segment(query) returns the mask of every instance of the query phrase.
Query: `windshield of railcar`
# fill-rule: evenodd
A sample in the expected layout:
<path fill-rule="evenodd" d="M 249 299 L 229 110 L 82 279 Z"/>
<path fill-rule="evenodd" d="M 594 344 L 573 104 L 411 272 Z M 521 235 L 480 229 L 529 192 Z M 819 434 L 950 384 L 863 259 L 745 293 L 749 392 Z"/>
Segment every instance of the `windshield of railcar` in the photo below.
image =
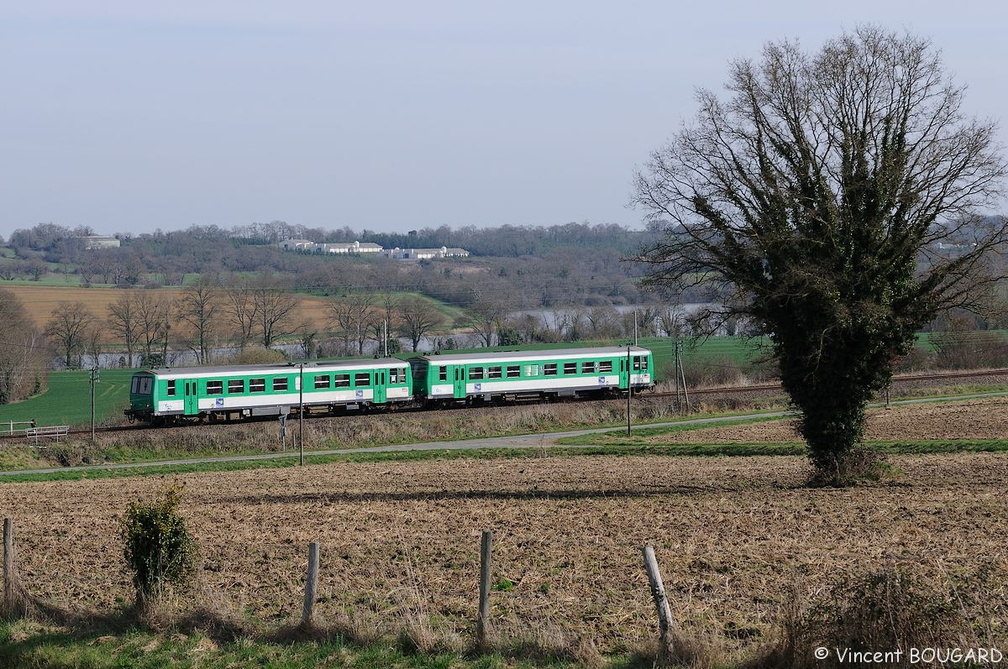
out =
<path fill-rule="evenodd" d="M 130 395 L 151 395 L 153 391 L 154 380 L 153 376 L 137 374 L 132 377 Z"/>

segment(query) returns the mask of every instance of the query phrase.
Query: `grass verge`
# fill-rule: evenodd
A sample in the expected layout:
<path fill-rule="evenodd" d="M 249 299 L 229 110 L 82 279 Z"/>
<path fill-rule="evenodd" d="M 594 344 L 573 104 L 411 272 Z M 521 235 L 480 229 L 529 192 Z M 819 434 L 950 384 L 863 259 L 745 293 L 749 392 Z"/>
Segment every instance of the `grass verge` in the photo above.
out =
<path fill-rule="evenodd" d="M 158 634 L 138 628 L 77 631 L 71 628 L 55 627 L 27 620 L 0 625 L 0 665 L 7 667 L 34 667 L 38 669 L 109 669 L 127 667 L 138 669 L 160 669 L 165 667 L 213 669 L 219 667 L 267 667 L 273 669 L 299 669 L 307 667 L 350 667 L 364 669 L 400 668 L 417 669 L 456 667 L 482 668 L 511 667 L 569 666 L 568 662 L 558 661 L 544 664 L 541 660 L 523 660 L 492 655 L 467 659 L 459 653 L 410 653 L 389 644 L 356 645 L 338 636 L 293 642 L 286 640 L 267 641 L 244 638 L 221 642 L 203 632 Z"/>
<path fill-rule="evenodd" d="M 612 456 L 717 457 L 806 456 L 806 446 L 801 442 L 697 444 L 653 444 L 636 442 L 631 439 L 600 444 L 587 442 L 583 445 L 571 445 L 540 447 L 534 446 L 470 449 L 432 449 L 401 451 L 364 450 L 339 454 L 305 451 L 306 465 L 317 465 L 346 462 L 413 462 L 464 459 L 498 459 L 515 460 L 570 456 Z M 268 455 L 251 461 L 229 458 L 214 461 L 177 464 L 146 464 L 120 465 L 110 468 L 84 468 L 42 473 L 10 474 L 0 477 L 0 483 L 20 483 L 118 478 L 142 476 L 165 477 L 184 474 L 284 468 L 298 466 L 300 461 L 294 453 Z M 986 440 L 874 441 L 865 442 L 867 447 L 889 455 L 952 454 L 959 453 L 1008 452 L 1008 439 Z"/>

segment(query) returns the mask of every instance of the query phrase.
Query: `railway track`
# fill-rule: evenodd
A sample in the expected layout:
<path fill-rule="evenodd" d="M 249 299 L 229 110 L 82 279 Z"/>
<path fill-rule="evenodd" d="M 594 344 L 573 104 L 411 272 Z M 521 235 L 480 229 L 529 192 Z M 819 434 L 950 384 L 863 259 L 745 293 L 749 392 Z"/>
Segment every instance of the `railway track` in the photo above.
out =
<path fill-rule="evenodd" d="M 991 381 L 1008 382 L 1008 368 L 946 372 L 922 374 L 904 374 L 895 376 L 891 388 L 896 389 L 918 384 L 933 383 L 943 384 L 951 381 L 991 379 Z M 782 384 L 776 383 L 689 389 L 690 398 L 728 397 L 765 393 L 783 393 Z M 146 425 L 137 423 L 96 427 L 95 433 L 109 433 L 153 429 Z M 642 399 L 676 399 L 676 391 L 650 392 L 638 396 Z M 89 426 L 71 428 L 68 433 L 69 437 L 89 437 L 91 433 Z M 0 441 L 26 438 L 23 430 L 12 433 L 0 433 Z M 161 430 L 188 429 L 198 424 L 155 428 Z"/>
<path fill-rule="evenodd" d="M 974 380 L 987 378 L 1008 381 L 1008 368 L 947 372 L 923 374 L 903 374 L 895 376 L 890 388 L 895 389 L 930 382 L 944 382 L 958 380 Z M 710 396 L 727 397 L 754 393 L 783 392 L 783 386 L 778 382 L 774 383 L 742 386 L 730 386 L 694 389 L 688 389 L 690 397 L 705 397 Z M 647 396 L 658 398 L 676 398 L 676 392 L 656 392 Z"/>

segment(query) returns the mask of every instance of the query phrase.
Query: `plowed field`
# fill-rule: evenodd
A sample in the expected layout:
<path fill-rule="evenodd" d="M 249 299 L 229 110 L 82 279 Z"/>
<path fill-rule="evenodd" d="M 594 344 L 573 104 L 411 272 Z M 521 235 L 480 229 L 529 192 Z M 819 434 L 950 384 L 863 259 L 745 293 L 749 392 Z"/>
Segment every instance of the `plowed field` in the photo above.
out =
<path fill-rule="evenodd" d="M 790 592 L 819 593 L 842 577 L 894 565 L 914 565 L 940 581 L 948 575 L 970 575 L 990 568 L 1008 575 L 1008 456 L 999 454 L 893 457 L 901 473 L 891 482 L 840 490 L 806 488 L 807 464 L 802 457 L 705 458 L 550 456 L 517 459 L 335 464 L 282 470 L 186 475 L 183 509 L 202 547 L 201 590 L 213 593 L 220 606 L 274 621 L 299 615 L 307 543 L 318 540 L 322 546 L 319 614 L 323 619 L 348 614 L 400 626 L 404 603 L 433 620 L 436 628 L 467 635 L 476 611 L 480 531 L 490 528 L 495 533 L 493 615 L 497 629 L 508 636 L 567 635 L 591 640 L 604 652 L 632 648 L 655 635 L 654 615 L 641 558 L 641 545 L 654 544 L 676 615 L 687 630 L 712 636 L 732 648 L 766 638 Z M 116 528 L 129 500 L 153 496 L 167 481 L 150 478 L 0 485 L 0 513 L 15 518 L 21 570 L 28 591 L 66 607 L 108 609 L 130 600 L 131 592 Z M 962 422 L 1005 413 L 1005 404 L 973 403 Z M 919 408 L 892 410 L 893 417 L 906 413 L 899 430 L 920 424 Z M 995 603 L 991 619 L 995 629 L 1008 629 L 1003 606 Z M 1007 600 L 1003 585 L 981 595 L 996 603 Z"/>
<path fill-rule="evenodd" d="M 1008 438 L 1008 398 L 992 398 L 960 402 L 932 403 L 900 406 L 888 409 L 881 408 L 869 410 L 866 423 L 865 439 L 876 441 L 975 440 Z M 658 443 L 766 443 L 801 440 L 793 421 L 775 421 L 759 423 L 673 432 L 653 437 L 651 441 Z"/>

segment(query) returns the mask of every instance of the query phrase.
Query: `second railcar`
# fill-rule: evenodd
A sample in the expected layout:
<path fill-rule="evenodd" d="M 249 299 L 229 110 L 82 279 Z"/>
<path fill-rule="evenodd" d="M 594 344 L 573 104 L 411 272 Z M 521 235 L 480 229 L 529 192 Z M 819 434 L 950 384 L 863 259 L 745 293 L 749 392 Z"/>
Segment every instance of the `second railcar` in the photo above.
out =
<path fill-rule="evenodd" d="M 563 397 L 613 395 L 629 390 L 641 390 L 653 387 L 653 358 L 650 350 L 632 346 L 628 348 L 615 347 L 479 353 L 431 354 L 410 359 L 414 378 L 414 391 L 418 400 L 428 404 L 482 401 L 524 397 Z"/>

